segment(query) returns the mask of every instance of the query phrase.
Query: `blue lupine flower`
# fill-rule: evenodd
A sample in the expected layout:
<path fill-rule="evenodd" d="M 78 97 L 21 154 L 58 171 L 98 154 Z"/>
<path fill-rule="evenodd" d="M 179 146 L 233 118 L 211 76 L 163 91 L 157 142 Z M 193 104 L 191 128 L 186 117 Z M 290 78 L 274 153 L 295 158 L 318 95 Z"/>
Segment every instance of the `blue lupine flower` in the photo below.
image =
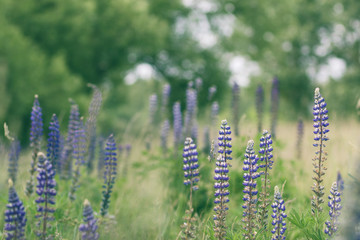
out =
<path fill-rule="evenodd" d="M 194 125 L 194 122 L 196 118 L 197 97 L 197 93 L 196 90 L 189 88 L 186 91 L 186 106 L 185 125 L 185 135 L 188 136 L 190 135 L 192 126 Z"/>
<path fill-rule="evenodd" d="M 168 119 L 166 119 L 163 123 L 161 129 L 161 145 L 163 152 L 166 152 L 167 150 L 167 145 L 168 137 L 170 129 L 170 123 Z"/>
<path fill-rule="evenodd" d="M 113 185 L 114 185 L 117 172 L 117 159 L 116 157 L 117 153 L 117 149 L 115 140 L 112 134 L 108 137 L 108 138 L 106 142 L 105 153 L 105 157 L 106 155 L 104 162 L 105 166 L 104 177 L 104 186 L 103 184 L 104 191 L 102 192 L 103 196 L 101 206 L 101 215 L 103 216 L 107 214 L 109 206 L 111 193 L 112 191 Z"/>
<path fill-rule="evenodd" d="M 24 240 L 25 238 L 24 233 L 27 220 L 26 217 L 26 213 L 22 202 L 19 198 L 14 187 L 13 188 L 13 183 L 11 179 L 9 179 L 9 195 L 8 204 L 6 205 L 5 216 L 5 224 L 4 228 L 5 232 L 5 239 L 8 240 L 16 239 L 17 240 Z"/>
<path fill-rule="evenodd" d="M 276 130 L 278 113 L 279 105 L 279 81 L 277 77 L 274 77 L 273 81 L 272 82 L 271 101 L 271 133 L 274 138 L 276 137 Z"/>
<path fill-rule="evenodd" d="M 240 89 L 239 85 L 235 82 L 233 85 L 232 90 L 232 99 L 231 103 L 233 120 L 234 124 L 234 130 L 235 136 L 238 136 L 239 134 L 239 128 L 238 128 L 240 117 L 239 109 L 240 93 Z"/>
<path fill-rule="evenodd" d="M 17 178 L 18 166 L 18 162 L 21 148 L 20 143 L 16 138 L 15 140 L 11 142 L 10 150 L 9 155 L 9 165 L 8 169 L 9 177 L 15 184 Z"/>
<path fill-rule="evenodd" d="M 222 240 L 226 234 L 226 228 L 225 219 L 227 214 L 229 198 L 228 199 L 229 191 L 228 189 L 229 185 L 229 177 L 228 175 L 230 164 L 228 161 L 232 160 L 231 153 L 232 153 L 231 146 L 231 131 L 226 120 L 222 120 L 218 140 L 218 146 L 219 146 L 214 178 L 216 182 L 215 182 L 214 186 L 215 190 L 215 205 L 214 209 L 215 213 L 214 218 L 214 226 L 215 236 Z"/>
<path fill-rule="evenodd" d="M 316 88 L 315 92 L 313 112 L 314 117 L 313 122 L 314 120 L 314 137 L 315 143 L 312 145 L 317 148 L 315 157 L 313 160 L 314 170 L 315 176 L 312 178 L 316 181 L 312 187 L 314 194 L 311 201 L 313 213 L 322 211 L 321 205 L 324 201 L 322 197 L 323 197 L 324 193 L 323 191 L 324 187 L 322 184 L 323 180 L 323 176 L 325 173 L 326 167 L 323 165 L 327 158 L 327 154 L 325 150 L 325 142 L 329 140 L 327 133 L 329 132 L 328 125 L 329 127 L 328 118 L 328 111 L 323 97 L 321 96 L 319 88 Z"/>
<path fill-rule="evenodd" d="M 337 232 L 339 221 L 338 223 L 338 218 L 340 215 L 340 211 L 342 207 L 340 203 L 341 201 L 341 194 L 338 190 L 337 184 L 338 183 L 334 182 L 331 187 L 330 194 L 328 197 L 329 200 L 328 205 L 330 209 L 329 212 L 330 220 L 326 221 L 325 224 L 326 226 L 324 231 L 326 235 L 332 236 Z"/>
<path fill-rule="evenodd" d="M 59 159 L 60 138 L 60 136 L 59 123 L 57 117 L 54 113 L 53 115 L 50 123 L 49 130 L 48 138 L 47 153 L 47 157 L 48 159 L 51 163 L 53 167 L 55 172 L 56 172 L 57 163 Z"/>
<path fill-rule="evenodd" d="M 176 150 L 182 140 L 182 130 L 183 126 L 182 125 L 182 121 L 181 106 L 179 102 L 176 102 L 173 107 L 173 121 L 174 141 L 175 148 Z"/>
<path fill-rule="evenodd" d="M 30 145 L 32 149 L 32 158 L 30 172 L 30 180 L 27 181 L 26 186 L 25 193 L 28 197 L 29 196 L 33 193 L 34 183 L 34 174 L 36 170 L 36 164 L 38 152 L 40 151 L 41 145 L 41 139 L 43 134 L 43 130 L 42 111 L 39 103 L 38 96 L 39 95 L 35 95 L 35 97 L 32 109 L 31 116 L 31 120 L 30 141 Z"/>
<path fill-rule="evenodd" d="M 258 120 L 258 132 L 261 133 L 262 129 L 263 112 L 264 104 L 264 92 L 263 87 L 259 84 L 256 91 L 256 109 Z"/>
<path fill-rule="evenodd" d="M 38 167 L 37 171 L 38 171 L 37 179 L 38 181 L 36 193 L 37 193 L 38 197 L 35 201 L 37 205 L 37 210 L 38 214 L 36 216 L 39 220 L 38 224 L 39 229 L 36 233 L 40 239 L 46 239 L 49 237 L 47 231 L 49 226 L 49 221 L 55 220 L 52 215 L 56 210 L 50 206 L 55 204 L 56 188 L 56 182 L 54 178 L 55 174 L 51 162 L 47 160 L 45 155 L 43 153 L 39 153 Z"/>
<path fill-rule="evenodd" d="M 258 199 L 257 198 L 258 191 L 257 188 L 257 184 L 256 179 L 261 175 L 257 171 L 259 167 L 257 163 L 259 158 L 255 155 L 254 146 L 254 141 L 250 140 L 247 144 L 245 155 L 243 170 L 244 170 L 244 179 L 243 183 L 244 187 L 243 193 L 245 194 L 243 198 L 244 202 L 242 206 L 244 210 L 243 213 L 243 219 L 245 231 L 244 236 L 249 239 L 254 239 L 255 235 L 256 235 L 255 230 L 257 226 L 256 223 L 256 215 L 257 211 L 256 207 Z"/>
<path fill-rule="evenodd" d="M 84 224 L 81 224 L 79 228 L 79 231 L 82 232 L 81 237 L 82 240 L 95 240 L 99 239 L 99 234 L 97 231 L 98 227 L 97 223 L 97 219 L 95 218 L 93 214 L 93 210 L 91 206 L 89 201 L 86 199 L 85 198 L 84 205 L 83 214 Z"/>
<path fill-rule="evenodd" d="M 285 238 L 284 234 L 287 228 L 286 229 L 286 224 L 285 220 L 287 216 L 285 212 L 285 204 L 278 187 L 276 185 L 274 192 L 274 201 L 272 205 L 271 206 L 273 209 L 273 214 L 271 215 L 273 219 L 272 223 L 273 227 L 272 231 L 272 240 L 285 240 Z"/>
<path fill-rule="evenodd" d="M 302 145 L 304 133 L 304 124 L 302 119 L 301 118 L 298 122 L 297 129 L 297 141 L 296 145 L 297 151 L 297 158 L 300 159 L 302 154 Z"/>
<path fill-rule="evenodd" d="M 260 139 L 260 151 L 259 149 L 260 162 L 259 167 L 261 170 L 260 174 L 262 175 L 262 190 L 259 195 L 259 200 L 260 204 L 259 209 L 259 222 L 265 228 L 267 227 L 268 207 L 270 203 L 269 195 L 270 185 L 269 173 L 272 168 L 273 162 L 273 156 L 272 151 L 273 151 L 271 134 L 269 134 L 267 130 L 264 130 L 261 138 Z"/>
<path fill-rule="evenodd" d="M 186 138 L 184 145 L 183 154 L 183 166 L 185 181 L 184 179 L 184 184 L 186 185 L 190 185 L 193 191 L 198 189 L 197 183 L 199 180 L 199 173 L 198 166 L 199 168 L 198 159 L 198 153 L 195 144 L 191 138 Z"/>

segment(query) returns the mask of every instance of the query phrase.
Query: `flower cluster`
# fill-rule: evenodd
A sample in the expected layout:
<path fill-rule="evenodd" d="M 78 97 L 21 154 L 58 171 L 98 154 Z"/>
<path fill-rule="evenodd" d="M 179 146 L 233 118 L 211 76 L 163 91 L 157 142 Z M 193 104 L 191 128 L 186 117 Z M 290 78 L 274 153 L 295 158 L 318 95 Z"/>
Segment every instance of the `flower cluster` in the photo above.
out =
<path fill-rule="evenodd" d="M 324 150 L 325 146 L 325 142 L 329 140 L 327 134 L 330 130 L 326 128 L 329 126 L 328 119 L 328 111 L 323 97 L 321 96 L 319 88 L 316 88 L 315 93 L 314 105 L 313 110 L 314 120 L 314 137 L 315 143 L 312 145 L 317 148 L 315 158 L 313 159 L 313 163 L 315 176 L 313 177 L 314 183 L 312 190 L 314 193 L 311 203 L 312 205 L 312 213 L 323 211 L 321 205 L 324 201 L 322 197 L 323 197 L 324 193 L 323 191 L 324 187 L 322 184 L 323 180 L 323 176 L 325 173 L 326 168 L 324 165 L 326 158 L 327 153 Z"/>
<path fill-rule="evenodd" d="M 256 92 L 256 109 L 258 120 L 258 133 L 261 133 L 262 129 L 263 112 L 264 104 L 264 91 L 262 86 L 260 85 L 258 85 Z"/>
<path fill-rule="evenodd" d="M 184 184 L 186 185 L 190 185 L 192 189 L 193 190 L 197 190 L 198 186 L 196 185 L 199 180 L 199 175 L 198 166 L 199 168 L 198 161 L 198 153 L 195 144 L 191 138 L 186 138 L 184 145 L 183 154 L 183 166 L 185 181 L 184 179 Z"/>
<path fill-rule="evenodd" d="M 228 186 L 229 188 L 229 178 L 228 174 L 230 165 L 228 161 L 232 160 L 231 153 L 232 153 L 231 146 L 231 131 L 226 120 L 222 120 L 218 140 L 218 146 L 219 146 L 214 178 L 216 182 L 215 182 L 214 186 L 215 190 L 215 205 L 214 209 L 215 213 L 214 218 L 215 227 L 214 225 L 215 236 L 220 239 L 224 238 L 226 234 L 226 228 L 225 221 L 227 213 L 228 208 L 227 204 L 229 201 L 228 197 L 229 193 Z"/>
<path fill-rule="evenodd" d="M 186 136 L 189 136 L 191 132 L 191 129 L 194 123 L 196 116 L 197 98 L 197 94 L 196 90 L 192 89 L 193 88 L 188 88 L 186 91 L 186 107 L 185 126 L 185 132 Z"/>
<path fill-rule="evenodd" d="M 328 197 L 329 200 L 328 205 L 330 208 L 329 212 L 330 220 L 326 221 L 325 224 L 326 226 L 324 231 L 326 235 L 332 236 L 337 232 L 338 228 L 338 218 L 340 215 L 340 211 L 342 207 L 340 203 L 341 201 L 341 194 L 338 190 L 338 187 L 336 182 L 334 182 L 331 187 L 330 194 Z"/>
<path fill-rule="evenodd" d="M 14 239 L 19 240 L 24 240 L 25 238 L 24 233 L 27 220 L 26 217 L 26 213 L 22 202 L 19 198 L 13 186 L 13 183 L 11 179 L 9 179 L 9 195 L 8 204 L 6 205 L 5 216 L 5 228 L 4 226 L 5 234 L 5 239 L 8 240 Z"/>
<path fill-rule="evenodd" d="M 49 226 L 48 222 L 54 220 L 54 216 L 50 216 L 55 212 L 55 209 L 50 206 L 55 204 L 56 188 L 56 183 L 54 177 L 55 173 L 51 164 L 46 158 L 46 157 L 43 153 L 39 153 L 38 166 L 38 170 L 37 168 L 38 173 L 37 178 L 38 181 L 36 193 L 37 193 L 38 197 L 35 201 L 37 205 L 37 210 L 38 214 L 36 216 L 39 220 L 38 225 L 39 229 L 36 234 L 42 239 L 47 239 L 48 236 L 47 229 Z"/>
<path fill-rule="evenodd" d="M 53 115 L 50 123 L 49 130 L 48 138 L 47 153 L 47 157 L 49 161 L 50 161 L 55 171 L 59 157 L 60 143 L 60 136 L 59 123 L 56 115 L 54 113 Z"/>
<path fill-rule="evenodd" d="M 274 201 L 271 206 L 273 209 L 273 214 L 271 215 L 273 219 L 272 224 L 273 225 L 272 234 L 273 234 L 271 239 L 274 240 L 285 240 L 285 238 L 284 234 L 287 228 L 286 229 L 286 224 L 285 219 L 287 216 L 285 212 L 285 205 L 278 187 L 276 185 L 274 192 Z"/>
<path fill-rule="evenodd" d="M 267 223 L 268 211 L 268 207 L 270 203 L 269 195 L 270 185 L 269 173 L 272 168 L 273 162 L 274 164 L 272 151 L 273 151 L 271 134 L 269 134 L 267 130 L 264 130 L 261 138 L 260 139 L 260 151 L 259 149 L 260 162 L 259 167 L 263 170 L 259 173 L 263 176 L 262 179 L 262 190 L 259 195 L 259 202 L 261 203 L 259 206 L 259 223 L 266 228 Z"/>
<path fill-rule="evenodd" d="M 117 149 L 115 140 L 112 134 L 108 137 L 108 138 L 106 142 L 105 153 L 104 166 L 105 164 L 104 179 L 104 186 L 103 184 L 104 191 L 102 192 L 103 196 L 101 206 L 101 215 L 104 216 L 107 214 L 109 206 L 110 198 L 113 186 L 114 185 L 117 172 L 117 159 L 116 157 L 117 153 Z"/>
<path fill-rule="evenodd" d="M 173 107 L 173 121 L 174 141 L 175 149 L 177 148 L 182 140 L 182 121 L 181 106 L 179 102 L 176 102 Z"/>
<path fill-rule="evenodd" d="M 97 219 L 95 219 L 93 214 L 93 210 L 91 206 L 89 201 L 86 198 L 84 202 L 83 216 L 84 224 L 81 224 L 79 228 L 79 231 L 82 232 L 81 237 L 82 240 L 95 240 L 99 239 L 99 234 L 97 231 L 98 227 L 97 223 Z"/>
<path fill-rule="evenodd" d="M 11 142 L 11 143 L 9 155 L 9 165 L 8 169 L 9 177 L 15 184 L 17 178 L 18 166 L 19 157 L 21 148 L 19 140 L 15 140 Z"/>
<path fill-rule="evenodd" d="M 243 215 L 244 228 L 245 230 L 244 237 L 248 239 L 254 239 L 256 234 L 255 231 L 256 227 L 256 214 L 257 212 L 256 207 L 258 199 L 257 198 L 258 191 L 257 188 L 257 184 L 256 179 L 261 175 L 257 171 L 259 167 L 257 163 L 259 158 L 255 155 L 254 146 L 254 140 L 247 141 L 248 142 L 245 154 L 244 164 L 243 168 L 244 172 L 244 179 L 243 183 L 244 187 L 243 193 L 245 194 L 243 198 L 244 202 L 242 206 L 244 210 Z"/>

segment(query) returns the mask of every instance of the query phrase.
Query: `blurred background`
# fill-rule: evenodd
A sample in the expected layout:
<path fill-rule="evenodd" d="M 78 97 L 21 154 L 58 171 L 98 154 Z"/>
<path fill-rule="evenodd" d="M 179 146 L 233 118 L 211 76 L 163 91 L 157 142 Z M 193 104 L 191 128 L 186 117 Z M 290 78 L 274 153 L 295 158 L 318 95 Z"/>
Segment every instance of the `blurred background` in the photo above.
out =
<path fill-rule="evenodd" d="M 254 108 L 256 87 L 260 84 L 269 93 L 273 77 L 279 77 L 280 119 L 292 121 L 297 121 L 299 117 L 310 119 L 314 87 L 319 85 L 333 115 L 342 118 L 356 116 L 356 106 L 360 97 L 360 1 L 345 0 L 341 1 L 329 0 L 256 0 L 248 1 L 226 0 L 79 0 L 0 0 L 0 122 L 7 122 L 11 129 L 24 143 L 28 141 L 31 108 L 34 96 L 38 93 L 46 125 L 53 113 L 57 113 L 64 124 L 67 120 L 70 107 L 68 99 L 71 98 L 78 103 L 82 114 L 86 114 L 93 90 L 86 85 L 92 83 L 99 87 L 105 96 L 99 119 L 99 126 L 104 133 L 124 130 L 128 122 L 139 112 L 148 108 L 148 101 L 150 93 L 161 93 L 163 84 L 169 83 L 172 88 L 168 112 L 176 100 L 185 103 L 185 91 L 189 82 L 200 78 L 203 82 L 199 95 L 199 113 L 210 104 L 207 97 L 209 87 L 216 86 L 217 91 L 214 97 L 223 106 L 230 106 L 231 85 L 235 82 L 241 86 L 241 110 L 243 114 Z M 250 119 L 256 117 L 253 109 L 248 115 Z M 271 94 L 265 94 L 266 106 Z"/>

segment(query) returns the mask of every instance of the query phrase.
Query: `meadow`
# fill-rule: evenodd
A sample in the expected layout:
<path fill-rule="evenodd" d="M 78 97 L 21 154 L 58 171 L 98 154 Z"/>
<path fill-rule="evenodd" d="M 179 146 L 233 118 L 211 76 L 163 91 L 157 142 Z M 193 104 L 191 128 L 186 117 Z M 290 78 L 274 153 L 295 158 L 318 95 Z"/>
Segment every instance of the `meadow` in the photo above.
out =
<path fill-rule="evenodd" d="M 181 122 L 180 136 L 177 140 L 177 132 L 172 123 L 164 128 L 163 119 L 165 114 L 161 114 L 161 103 L 150 97 L 149 115 L 147 120 L 136 116 L 127 125 L 123 132 L 114 132 L 114 141 L 96 131 L 96 120 L 101 104 L 101 92 L 94 86 L 94 95 L 89 110 L 89 116 L 72 118 L 77 123 L 66 128 L 65 124 L 60 124 L 61 133 L 65 139 L 52 146 L 60 147 L 55 161 L 62 166 L 59 170 L 52 166 L 46 171 L 55 170 L 56 192 L 54 208 L 53 217 L 48 223 L 37 225 L 42 216 L 37 218 L 39 193 L 29 194 L 26 182 L 31 178 L 29 170 L 37 144 L 41 152 L 49 152 L 46 134 L 40 135 L 38 143 L 23 147 L 18 158 L 14 188 L 23 204 L 27 219 L 24 231 L 25 239 L 209 239 L 272 239 L 271 204 L 274 200 L 274 187 L 277 185 L 286 208 L 286 230 L 278 239 L 326 239 L 330 237 L 325 234 L 325 221 L 329 219 L 328 197 L 332 185 L 341 173 L 344 183 L 344 192 L 341 191 L 341 214 L 337 222 L 338 230 L 334 235 L 334 239 L 358 239 L 359 235 L 352 226 L 359 226 L 359 220 L 355 205 L 359 202 L 358 179 L 360 152 L 359 121 L 354 118 L 345 119 L 329 111 L 329 139 L 326 143 L 326 160 L 323 165 L 327 168 L 321 182 L 324 186 L 324 196 L 323 211 L 312 213 L 311 205 L 313 178 L 313 160 L 317 148 L 313 146 L 314 142 L 314 121 L 307 119 L 303 122 L 303 137 L 299 136 L 297 122 L 280 119 L 276 124 L 276 138 L 272 136 L 273 169 L 269 170 L 270 185 L 267 197 L 271 203 L 267 207 L 268 216 L 264 222 L 259 223 L 258 217 L 260 202 L 254 201 L 254 209 L 258 210 L 249 216 L 254 219 L 247 220 L 243 217 L 244 209 L 244 186 L 250 186 L 244 183 L 245 162 L 248 157 L 255 164 L 262 163 L 246 151 L 248 140 L 254 140 L 254 153 L 260 156 L 260 139 L 263 133 L 258 131 L 258 115 L 254 108 L 248 114 L 238 113 L 237 124 L 233 119 L 235 111 L 226 108 L 218 114 L 218 109 L 205 111 L 204 116 L 196 122 L 196 132 L 186 125 L 189 112 L 194 111 L 192 122 L 197 118 L 196 101 L 192 103 L 189 95 L 186 110 Z M 215 151 L 210 152 L 208 148 L 212 140 L 218 138 L 222 118 L 228 121 L 230 141 L 223 143 L 226 147 L 231 144 L 231 167 L 229 167 L 228 207 L 224 221 L 224 229 L 217 231 L 214 220 L 216 201 L 214 194 L 214 172 L 216 165 L 216 156 L 222 156 L 220 140 L 215 141 L 212 147 Z M 13 159 L 9 161 L 11 141 L 4 140 L 1 153 L 2 169 L 0 176 L 0 213 L 1 239 L 7 239 L 4 214 L 8 206 L 9 178 L 8 171 Z M 190 195 L 189 186 L 184 185 L 184 159 L 187 155 L 183 155 L 184 141 L 187 133 L 191 134 L 197 147 L 198 156 L 189 159 L 198 159 L 199 182 L 190 176 L 191 186 L 198 185 Z M 84 224 L 83 214 L 85 198 L 87 206 L 91 205 L 98 229 L 79 231 L 80 224 Z M 274 113 L 265 113 L 263 117 L 262 129 L 271 129 Z M 66 159 L 61 159 L 69 144 L 72 152 L 68 157 L 71 165 L 67 177 L 64 172 Z M 37 153 L 36 161 L 53 162 L 52 154 L 43 157 Z M 261 174 L 260 178 L 254 180 L 257 184 L 257 191 L 261 192 L 264 181 L 259 180 L 265 174 Z M 189 207 L 194 209 L 190 214 L 192 219 L 184 218 Z M 247 221 L 253 221 L 253 228 L 249 234 Z M 89 168 L 89 157 L 94 150 L 92 164 Z M 90 231 L 96 231 L 98 236 L 89 237 Z M 190 233 L 184 232 L 188 224 L 191 224 Z M 234 132 L 236 123 L 239 129 L 238 137 Z M 34 177 L 34 187 L 41 185 Z M 34 176 L 41 172 L 36 166 Z M 50 123 L 43 123 L 43 129 L 47 128 Z M 46 233 L 38 233 L 46 226 Z M 10 132 L 7 137 L 13 137 L 9 122 Z M 180 227 L 187 221 L 184 230 Z M 73 111 L 76 103 L 71 103 Z M 96 136 L 95 144 L 90 144 Z M 358 222 L 347 223 L 354 220 Z M 176 118 L 175 114 L 170 119 Z"/>

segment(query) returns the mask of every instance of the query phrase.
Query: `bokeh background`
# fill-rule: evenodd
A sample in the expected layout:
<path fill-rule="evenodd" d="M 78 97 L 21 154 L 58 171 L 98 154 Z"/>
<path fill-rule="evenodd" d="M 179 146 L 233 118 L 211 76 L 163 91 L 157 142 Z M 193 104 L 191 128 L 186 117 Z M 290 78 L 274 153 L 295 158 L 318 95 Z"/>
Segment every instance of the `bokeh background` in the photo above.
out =
<path fill-rule="evenodd" d="M 203 86 L 199 94 L 199 112 L 211 103 L 207 102 L 208 87 L 217 86 L 216 99 L 224 106 L 229 106 L 231 89 L 231 83 L 236 82 L 241 86 L 241 108 L 243 113 L 254 108 L 256 86 L 261 83 L 268 93 L 275 75 L 280 79 L 280 119 L 295 121 L 300 117 L 309 118 L 314 86 L 320 86 L 333 115 L 343 118 L 356 115 L 355 107 L 360 96 L 360 2 L 351 0 L 337 1 L 285 0 L 260 0 L 246 1 L 224 0 L 84 0 L 80 1 L 66 0 L 0 0 L 0 122 L 8 122 L 11 129 L 21 140 L 23 144 L 27 143 L 30 121 L 30 112 L 34 94 L 38 94 L 44 112 L 45 122 L 49 122 L 52 113 L 57 113 L 64 125 L 70 108 L 68 98 L 74 99 L 80 106 L 81 112 L 86 113 L 91 96 L 91 88 L 87 87 L 87 83 L 96 84 L 104 93 L 104 103 L 99 121 L 99 128 L 105 133 L 124 130 L 132 117 L 148 107 L 148 96 L 154 92 L 159 94 L 164 83 L 169 82 L 172 88 L 170 108 L 175 101 L 181 101 L 184 109 L 185 90 L 189 82 L 199 78 L 203 79 Z M 249 112 L 249 118 L 257 116 Z"/>

